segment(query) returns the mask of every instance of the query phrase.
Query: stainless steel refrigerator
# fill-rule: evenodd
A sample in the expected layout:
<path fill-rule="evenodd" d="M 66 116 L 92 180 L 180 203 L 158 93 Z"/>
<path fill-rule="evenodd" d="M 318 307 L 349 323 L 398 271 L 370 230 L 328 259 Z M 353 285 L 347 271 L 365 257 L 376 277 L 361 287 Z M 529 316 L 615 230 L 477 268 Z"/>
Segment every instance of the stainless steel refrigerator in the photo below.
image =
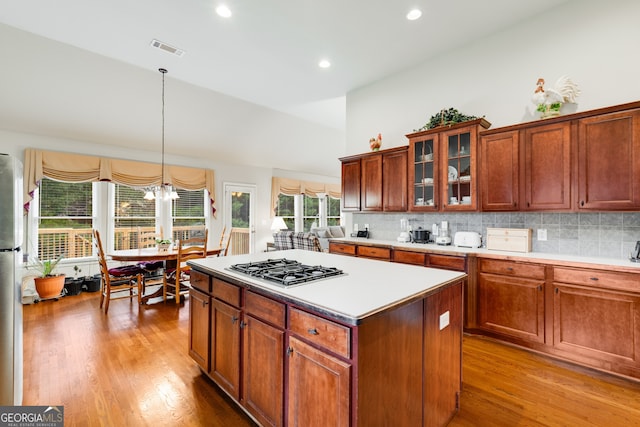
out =
<path fill-rule="evenodd" d="M 23 324 L 21 296 L 22 256 L 23 234 L 23 179 L 22 164 L 14 157 L 0 153 L 0 402 L 1 406 L 21 405 L 23 392 Z"/>

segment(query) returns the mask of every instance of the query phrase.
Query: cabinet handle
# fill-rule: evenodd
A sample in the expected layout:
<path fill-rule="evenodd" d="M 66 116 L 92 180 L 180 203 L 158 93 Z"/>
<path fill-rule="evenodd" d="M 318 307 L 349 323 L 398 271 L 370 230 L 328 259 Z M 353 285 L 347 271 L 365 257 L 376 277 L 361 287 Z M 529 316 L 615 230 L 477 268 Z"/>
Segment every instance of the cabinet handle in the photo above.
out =
<path fill-rule="evenodd" d="M 593 281 L 597 281 L 600 279 L 597 277 L 591 277 L 590 280 Z"/>
<path fill-rule="evenodd" d="M 293 349 L 290 345 L 287 349 L 286 354 L 287 352 L 287 356 L 291 356 L 293 353 Z"/>
<path fill-rule="evenodd" d="M 240 328 L 243 329 L 246 325 L 247 327 L 247 323 L 243 321 L 241 321 L 240 324 Z"/>
<path fill-rule="evenodd" d="M 238 317 L 234 316 L 232 318 L 232 323 L 235 324 L 238 319 Z"/>
<path fill-rule="evenodd" d="M 309 330 L 308 328 L 308 333 L 312 335 L 319 335 L 319 334 L 316 328 L 310 328 Z"/>
<path fill-rule="evenodd" d="M 542 285 L 538 285 L 538 291 L 542 291 Z"/>
<path fill-rule="evenodd" d="M 555 293 L 558 294 L 559 292 L 559 290 L 556 286 L 555 291 Z"/>
<path fill-rule="evenodd" d="M 507 267 L 507 271 L 512 272 L 513 271 L 513 267 Z"/>
<path fill-rule="evenodd" d="M 202 300 L 202 307 L 204 307 L 208 305 L 208 301 L 204 300 Z"/>
<path fill-rule="evenodd" d="M 584 206 L 584 201 L 581 201 L 580 204 L 582 206 Z"/>

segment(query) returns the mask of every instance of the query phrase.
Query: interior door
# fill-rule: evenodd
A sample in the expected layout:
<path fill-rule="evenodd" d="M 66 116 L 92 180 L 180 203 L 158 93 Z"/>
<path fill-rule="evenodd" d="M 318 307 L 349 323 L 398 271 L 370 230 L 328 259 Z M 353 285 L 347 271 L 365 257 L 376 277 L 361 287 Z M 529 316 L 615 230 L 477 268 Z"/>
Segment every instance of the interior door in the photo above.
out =
<path fill-rule="evenodd" d="M 254 252 L 255 222 L 255 199 L 256 185 L 242 184 L 224 183 L 225 200 L 224 207 L 224 223 L 226 227 L 227 233 L 231 232 L 228 255 L 248 254 Z"/>

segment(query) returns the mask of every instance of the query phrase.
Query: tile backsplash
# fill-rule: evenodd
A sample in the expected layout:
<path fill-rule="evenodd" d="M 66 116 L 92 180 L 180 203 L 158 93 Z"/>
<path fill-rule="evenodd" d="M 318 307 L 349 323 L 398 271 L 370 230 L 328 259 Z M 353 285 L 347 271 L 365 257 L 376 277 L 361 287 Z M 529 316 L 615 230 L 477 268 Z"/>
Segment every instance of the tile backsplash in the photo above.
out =
<path fill-rule="evenodd" d="M 456 231 L 474 231 L 482 234 L 483 243 L 486 243 L 486 228 L 531 228 L 533 232 L 533 251 L 560 254 L 627 259 L 635 246 L 636 241 L 640 241 L 640 212 L 607 213 L 527 213 L 515 212 L 511 213 L 387 213 L 353 213 L 352 224 L 358 224 L 360 229 L 364 229 L 364 224 L 369 224 L 370 239 L 395 240 L 400 232 L 400 220 L 406 218 L 414 229 L 420 227 L 431 230 L 433 223 L 438 224 L 444 220 L 448 221 L 452 238 Z M 537 239 L 537 229 L 547 229 L 547 241 L 541 241 Z"/>

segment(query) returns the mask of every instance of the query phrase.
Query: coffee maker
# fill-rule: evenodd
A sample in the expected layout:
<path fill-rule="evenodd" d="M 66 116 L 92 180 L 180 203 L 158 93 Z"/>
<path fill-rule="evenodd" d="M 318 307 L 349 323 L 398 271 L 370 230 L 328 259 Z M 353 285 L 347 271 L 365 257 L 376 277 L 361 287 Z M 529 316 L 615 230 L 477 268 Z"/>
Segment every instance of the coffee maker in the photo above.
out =
<path fill-rule="evenodd" d="M 438 234 L 435 238 L 435 243 L 439 245 L 450 245 L 452 240 L 450 234 L 448 221 L 442 221 L 438 230 Z"/>

